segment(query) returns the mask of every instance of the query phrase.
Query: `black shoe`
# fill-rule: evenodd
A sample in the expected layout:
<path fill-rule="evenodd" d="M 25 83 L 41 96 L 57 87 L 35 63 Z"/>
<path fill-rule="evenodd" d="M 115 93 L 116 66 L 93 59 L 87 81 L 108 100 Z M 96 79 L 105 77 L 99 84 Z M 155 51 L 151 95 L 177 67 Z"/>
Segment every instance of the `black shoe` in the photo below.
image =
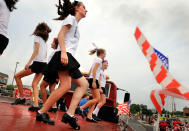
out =
<path fill-rule="evenodd" d="M 20 104 L 24 105 L 26 101 L 26 99 L 25 98 L 21 99 L 22 98 L 17 98 L 13 104 L 12 102 L 12 105 L 16 105 Z"/>
<path fill-rule="evenodd" d="M 80 108 L 81 107 L 77 107 L 75 112 L 77 113 L 75 114 L 78 114 L 83 117 L 82 118 L 86 117 L 85 116 L 83 112 Z"/>
<path fill-rule="evenodd" d="M 96 122 L 94 123 L 98 122 L 93 118 L 88 118 L 87 116 L 86 121 L 91 122 Z"/>
<path fill-rule="evenodd" d="M 53 108 L 51 107 L 48 111 L 48 112 L 52 112 L 56 113 L 58 109 L 57 108 Z"/>
<path fill-rule="evenodd" d="M 97 121 L 101 121 L 100 117 L 99 119 L 95 114 L 92 114 L 92 118 Z"/>
<path fill-rule="evenodd" d="M 36 117 L 36 121 L 40 121 L 43 122 L 47 124 L 54 125 L 55 124 L 54 121 L 50 120 L 50 118 L 48 114 L 46 113 L 41 113 L 41 115 L 38 111 L 37 113 Z"/>
<path fill-rule="evenodd" d="M 41 109 L 38 107 L 37 107 L 32 106 L 27 109 L 30 111 L 36 112 Z"/>
<path fill-rule="evenodd" d="M 80 127 L 77 123 L 77 119 L 74 117 L 69 116 L 67 113 L 65 113 L 62 118 L 62 122 L 66 123 L 70 123 L 69 124 L 72 128 L 76 130 L 80 130 Z"/>

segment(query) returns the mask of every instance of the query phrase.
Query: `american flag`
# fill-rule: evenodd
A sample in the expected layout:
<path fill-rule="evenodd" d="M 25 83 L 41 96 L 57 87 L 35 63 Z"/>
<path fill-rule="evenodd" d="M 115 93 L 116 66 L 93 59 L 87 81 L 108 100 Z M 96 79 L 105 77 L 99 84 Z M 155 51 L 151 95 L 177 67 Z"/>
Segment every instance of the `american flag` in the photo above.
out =
<path fill-rule="evenodd" d="M 167 95 L 183 99 L 188 100 L 189 100 L 189 91 L 178 82 L 168 71 L 165 67 L 162 62 L 157 55 L 154 50 L 154 49 L 147 40 L 138 27 L 137 27 L 134 35 L 140 48 L 147 59 L 150 65 L 151 70 L 153 73 L 158 84 L 159 84 L 164 88 L 159 90 L 154 90 L 152 91 L 150 96 L 153 103 L 157 110 L 160 115 L 165 102 L 165 98 Z"/>
<path fill-rule="evenodd" d="M 118 105 L 117 109 L 118 107 L 118 115 L 122 114 L 127 115 L 131 114 L 130 113 L 130 107 L 128 102 L 124 102 L 126 103 L 123 103 L 119 105 Z"/>

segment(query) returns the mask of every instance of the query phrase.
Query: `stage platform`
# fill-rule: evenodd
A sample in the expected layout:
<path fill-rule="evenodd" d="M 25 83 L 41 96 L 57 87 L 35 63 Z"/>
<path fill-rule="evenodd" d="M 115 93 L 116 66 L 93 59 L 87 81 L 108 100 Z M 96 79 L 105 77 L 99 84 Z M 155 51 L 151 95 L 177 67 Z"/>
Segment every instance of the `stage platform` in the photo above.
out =
<path fill-rule="evenodd" d="M 13 98 L 3 97 L 0 96 L 0 131 L 72 131 L 73 129 L 67 124 L 62 123 L 61 121 L 62 115 L 63 117 L 64 112 L 59 111 L 55 114 L 56 113 L 49 113 L 51 119 L 55 121 L 55 125 L 48 125 L 41 122 L 37 122 L 35 119 L 36 113 L 34 112 L 29 112 L 28 109 L 29 106 L 25 105 L 11 105 L 11 104 L 14 100 Z M 75 116 L 78 118 L 78 122 L 81 127 L 80 131 L 120 131 L 120 129 L 119 125 L 113 123 L 102 121 L 101 121 L 97 123 L 91 123 L 86 121 L 79 116 Z"/>

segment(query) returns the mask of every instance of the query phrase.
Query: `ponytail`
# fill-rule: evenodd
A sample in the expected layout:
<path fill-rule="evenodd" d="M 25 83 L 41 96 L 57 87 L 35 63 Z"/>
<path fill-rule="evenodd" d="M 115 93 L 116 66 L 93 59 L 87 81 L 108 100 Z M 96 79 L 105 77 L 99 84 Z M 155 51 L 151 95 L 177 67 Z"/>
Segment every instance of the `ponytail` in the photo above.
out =
<path fill-rule="evenodd" d="M 17 0 L 4 0 L 6 4 L 6 5 L 10 12 L 12 12 L 15 8 L 16 10 L 15 4 L 19 1 Z"/>
<path fill-rule="evenodd" d="M 100 49 L 96 48 L 94 49 L 89 51 L 89 55 L 92 55 L 96 53 L 97 51 L 97 56 L 99 56 L 104 53 L 105 53 L 105 49 L 99 48 Z"/>
<path fill-rule="evenodd" d="M 97 49 L 94 49 L 89 51 L 89 55 L 92 55 L 96 53 Z"/>
<path fill-rule="evenodd" d="M 59 4 L 55 6 L 58 8 L 58 12 L 57 12 L 59 16 L 60 17 L 53 19 L 56 20 L 63 20 L 70 14 L 74 16 L 76 12 L 75 13 L 75 8 L 76 6 L 80 6 L 81 2 L 75 1 L 72 3 L 71 4 L 70 0 L 59 0 Z M 61 1 L 63 1 L 63 5 L 62 2 Z"/>

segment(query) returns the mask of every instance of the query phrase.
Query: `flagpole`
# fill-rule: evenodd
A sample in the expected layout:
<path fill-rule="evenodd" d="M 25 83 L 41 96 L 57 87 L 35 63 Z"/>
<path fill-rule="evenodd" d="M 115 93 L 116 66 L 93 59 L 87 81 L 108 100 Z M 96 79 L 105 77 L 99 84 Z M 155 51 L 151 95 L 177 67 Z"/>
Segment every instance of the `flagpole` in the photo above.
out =
<path fill-rule="evenodd" d="M 158 117 L 157 122 L 156 131 L 159 131 L 159 124 L 160 118 L 160 114 L 158 112 Z"/>

